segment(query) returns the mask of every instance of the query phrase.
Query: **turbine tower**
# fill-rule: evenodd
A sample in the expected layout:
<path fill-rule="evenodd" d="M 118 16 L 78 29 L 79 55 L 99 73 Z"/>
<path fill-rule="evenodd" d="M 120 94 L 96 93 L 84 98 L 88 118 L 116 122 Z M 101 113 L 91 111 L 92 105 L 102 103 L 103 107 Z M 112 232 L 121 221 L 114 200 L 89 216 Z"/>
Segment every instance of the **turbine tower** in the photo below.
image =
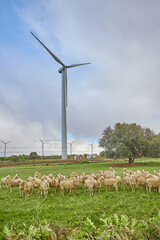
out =
<path fill-rule="evenodd" d="M 62 67 L 57 71 L 62 74 L 62 109 L 61 132 L 62 150 L 62 159 L 67 159 L 67 121 L 66 116 L 67 98 L 67 68 L 77 67 L 78 66 L 90 64 L 91 63 L 84 63 L 78 64 L 66 65 L 50 51 L 35 35 L 31 32 L 31 33 L 41 44 L 49 53 Z"/>
<path fill-rule="evenodd" d="M 7 144 L 11 142 L 12 141 L 5 142 L 1 140 L 0 140 L 4 145 L 4 157 L 6 157 L 6 154 Z"/>

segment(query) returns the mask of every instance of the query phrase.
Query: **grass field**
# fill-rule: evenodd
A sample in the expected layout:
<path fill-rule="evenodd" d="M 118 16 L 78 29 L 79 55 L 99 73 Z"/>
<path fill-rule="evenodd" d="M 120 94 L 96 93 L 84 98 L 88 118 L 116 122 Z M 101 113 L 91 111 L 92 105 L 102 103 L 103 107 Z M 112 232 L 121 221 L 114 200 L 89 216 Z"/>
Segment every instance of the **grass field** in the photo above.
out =
<path fill-rule="evenodd" d="M 117 194 L 114 189 L 110 188 L 106 194 L 105 190 L 103 186 L 100 194 L 95 192 L 93 197 L 90 197 L 88 193 L 85 194 L 80 183 L 78 192 L 73 194 L 66 193 L 64 197 L 58 192 L 54 194 L 49 193 L 49 195 L 46 199 L 38 193 L 38 196 L 31 194 L 28 198 L 20 197 L 18 188 L 13 188 L 13 192 L 10 193 L 9 189 L 4 188 L 0 189 L 0 232 L 7 225 L 16 224 L 20 229 L 24 227 L 32 224 L 46 221 L 53 224 L 63 226 L 67 228 L 79 226 L 88 217 L 95 222 L 99 220 L 104 214 L 109 216 L 115 213 L 119 215 L 124 214 L 130 218 L 143 219 L 147 219 L 157 214 L 160 208 L 160 194 L 153 192 L 149 194 L 136 188 L 136 192 L 131 192 L 131 190 L 124 190 L 119 188 L 119 192 Z M 43 166 L 10 167 L 0 168 L 0 179 L 8 175 L 14 177 L 16 173 L 23 179 L 27 179 L 29 176 L 33 176 L 36 171 L 38 171 L 43 175 L 47 175 L 51 172 L 55 177 L 59 173 L 68 176 L 74 171 L 79 174 L 82 172 L 89 174 L 93 172 L 97 173 L 101 170 L 108 170 L 110 162 L 89 163 L 85 162 L 81 164 L 53 165 Z M 146 165 L 142 166 L 130 167 L 131 170 L 143 169 L 153 173 L 154 170 L 160 170 L 160 159 L 140 159 L 135 161 L 135 163 L 143 163 Z M 115 167 L 118 176 L 122 176 L 123 168 Z M 112 163 L 120 163 L 116 161 Z"/>

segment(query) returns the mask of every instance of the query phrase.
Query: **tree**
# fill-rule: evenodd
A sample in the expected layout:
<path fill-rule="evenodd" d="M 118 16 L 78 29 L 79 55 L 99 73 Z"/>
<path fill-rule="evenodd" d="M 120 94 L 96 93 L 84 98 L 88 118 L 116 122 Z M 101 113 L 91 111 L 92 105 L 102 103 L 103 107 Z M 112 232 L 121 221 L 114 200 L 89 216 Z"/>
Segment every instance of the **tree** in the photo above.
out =
<path fill-rule="evenodd" d="M 32 152 L 29 154 L 29 158 L 34 160 L 39 158 L 38 154 L 36 152 Z"/>
<path fill-rule="evenodd" d="M 122 157 L 126 157 L 129 158 L 129 164 L 133 163 L 135 158 L 137 157 L 141 157 L 147 153 L 149 146 L 155 137 L 156 136 L 153 131 L 152 131 L 148 128 L 143 128 L 135 123 L 130 124 L 124 123 L 116 123 L 113 130 L 110 126 L 105 129 L 102 134 L 102 138 L 99 141 L 99 145 L 100 147 L 104 147 L 105 149 L 108 153 L 110 155 L 112 154 L 114 158 Z"/>
<path fill-rule="evenodd" d="M 106 152 L 105 151 L 101 151 L 100 153 L 100 157 L 101 155 L 102 157 L 106 156 Z"/>
<path fill-rule="evenodd" d="M 10 160 L 16 162 L 19 160 L 19 157 L 15 155 L 14 155 L 12 156 L 11 156 Z"/>

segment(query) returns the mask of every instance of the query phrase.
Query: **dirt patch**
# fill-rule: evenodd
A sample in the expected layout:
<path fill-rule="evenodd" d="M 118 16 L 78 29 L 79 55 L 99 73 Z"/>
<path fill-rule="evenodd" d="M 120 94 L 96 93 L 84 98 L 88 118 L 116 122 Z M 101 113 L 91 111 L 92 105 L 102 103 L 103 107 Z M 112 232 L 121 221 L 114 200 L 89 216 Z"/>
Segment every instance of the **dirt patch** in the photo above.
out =
<path fill-rule="evenodd" d="M 114 167 L 131 167 L 140 166 L 144 166 L 147 164 L 145 163 L 134 163 L 130 164 L 126 163 L 119 163 L 115 164 L 110 164 L 108 165 L 107 163 L 107 166 Z"/>

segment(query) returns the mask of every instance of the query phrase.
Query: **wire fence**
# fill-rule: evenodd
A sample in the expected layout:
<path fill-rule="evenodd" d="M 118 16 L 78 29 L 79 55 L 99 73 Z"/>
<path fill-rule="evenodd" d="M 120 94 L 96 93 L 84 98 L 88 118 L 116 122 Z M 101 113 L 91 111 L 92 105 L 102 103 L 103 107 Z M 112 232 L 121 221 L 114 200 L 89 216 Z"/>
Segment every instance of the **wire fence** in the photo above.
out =
<path fill-rule="evenodd" d="M 31 146 L 25 147 L 25 146 L 23 147 L 7 147 L 7 149 L 3 148 L 5 147 L 0 147 L 0 157 L 8 157 L 14 155 L 21 155 L 25 154 L 27 155 L 31 153 L 32 152 L 36 152 L 39 156 L 43 156 L 43 155 L 47 156 L 54 155 L 61 155 L 61 147 L 57 146 L 51 147 L 30 147 Z M 81 146 L 77 146 L 75 147 L 71 147 L 73 148 L 68 147 L 67 150 L 68 155 L 75 155 L 92 154 L 99 154 L 102 150 L 103 152 L 103 148 L 95 147 Z"/>

